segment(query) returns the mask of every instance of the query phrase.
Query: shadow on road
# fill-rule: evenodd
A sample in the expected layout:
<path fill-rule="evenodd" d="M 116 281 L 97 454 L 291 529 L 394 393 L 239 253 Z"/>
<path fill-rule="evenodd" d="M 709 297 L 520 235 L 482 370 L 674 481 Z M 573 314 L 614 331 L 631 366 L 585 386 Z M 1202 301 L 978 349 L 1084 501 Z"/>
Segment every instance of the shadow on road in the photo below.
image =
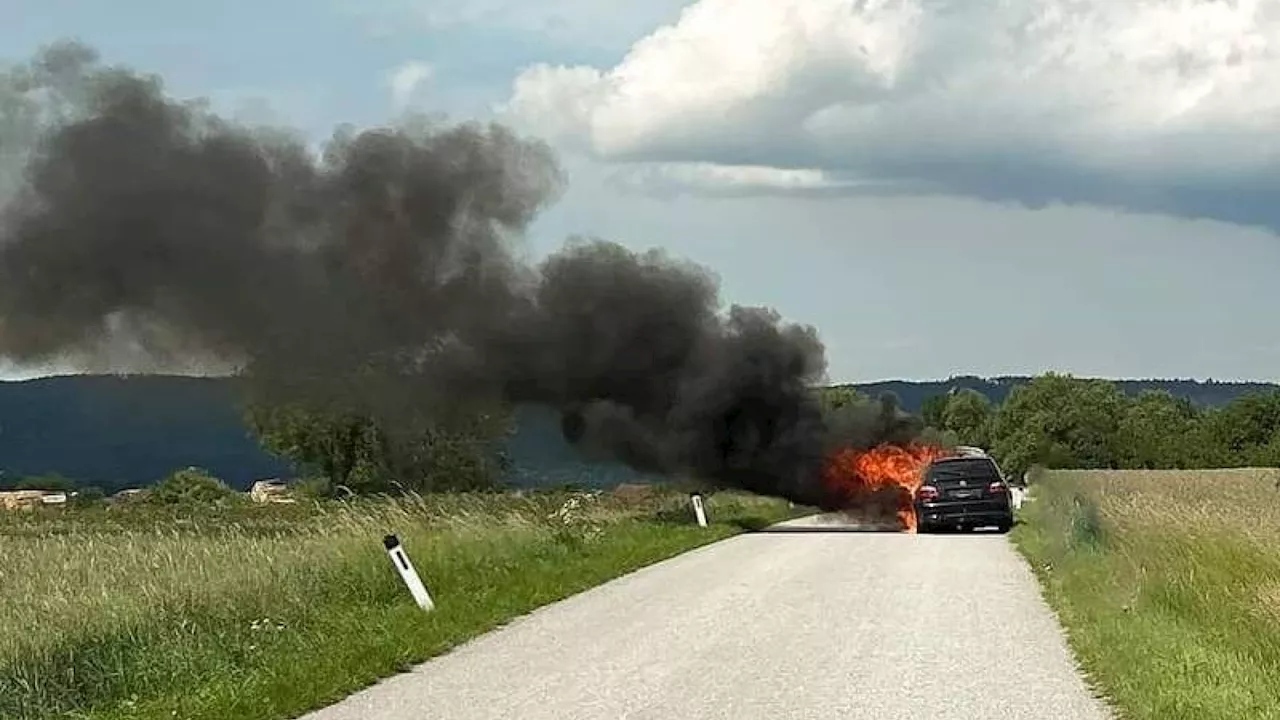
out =
<path fill-rule="evenodd" d="M 769 526 L 751 530 L 747 532 L 762 534 L 801 534 L 824 533 L 872 533 L 899 534 L 904 532 L 897 528 L 886 526 L 858 525 L 842 525 L 838 524 L 822 525 L 815 524 L 813 525 L 789 525 Z"/>
<path fill-rule="evenodd" d="M 771 524 L 760 518 L 744 518 L 731 522 L 746 533 L 755 534 L 810 534 L 857 533 L 908 534 L 894 524 L 851 520 L 814 521 Z M 991 535 L 1000 534 L 993 528 L 979 528 L 975 530 L 961 530 L 954 528 L 937 528 L 923 534 L 934 535 Z M 1021 520 L 1015 520 L 1015 525 L 1022 524 Z"/>

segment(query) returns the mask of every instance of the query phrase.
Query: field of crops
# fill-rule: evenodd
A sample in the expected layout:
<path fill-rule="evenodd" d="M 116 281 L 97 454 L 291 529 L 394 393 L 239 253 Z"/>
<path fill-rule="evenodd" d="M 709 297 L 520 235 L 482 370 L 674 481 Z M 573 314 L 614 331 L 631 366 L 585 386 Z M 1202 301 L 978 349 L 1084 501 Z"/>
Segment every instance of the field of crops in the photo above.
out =
<path fill-rule="evenodd" d="M 1275 470 L 1244 469 L 1201 471 L 1054 471 L 1038 482 L 1014 537 L 1041 580 L 1048 600 L 1058 612 L 1088 676 L 1126 717 L 1147 719 L 1262 720 L 1280 719 L 1280 588 L 1280 491 Z"/>
<path fill-rule="evenodd" d="M 37 718 L 284 718 L 327 703 L 530 610 L 639 567 L 748 528 L 784 518 L 791 512 L 785 502 L 732 494 L 709 496 L 710 528 L 694 525 L 685 495 L 670 493 L 626 499 L 608 495 L 544 493 L 522 497 L 511 495 L 446 496 L 340 504 L 181 510 L 124 507 L 0 513 L 0 717 L 21 720 Z M 428 585 L 438 608 L 426 615 L 413 603 L 381 546 L 384 534 L 397 533 Z"/>

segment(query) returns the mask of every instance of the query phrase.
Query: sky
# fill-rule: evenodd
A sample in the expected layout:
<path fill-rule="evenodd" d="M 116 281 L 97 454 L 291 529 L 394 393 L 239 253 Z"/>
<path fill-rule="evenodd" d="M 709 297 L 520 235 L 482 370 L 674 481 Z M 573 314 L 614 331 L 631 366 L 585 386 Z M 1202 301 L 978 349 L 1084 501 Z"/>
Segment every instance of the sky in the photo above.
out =
<path fill-rule="evenodd" d="M 725 302 L 765 306 L 820 329 L 833 382 L 1064 372 L 1087 376 L 1280 380 L 1280 332 L 1272 309 L 1280 305 L 1280 132 L 1280 3 L 1273 0 L 795 0 L 469 0 L 260 0 L 254 3 L 175 3 L 156 0 L 0 0 L 0 60 L 23 61 L 44 43 L 75 37 L 97 48 L 105 60 L 162 75 L 173 95 L 208 97 L 220 112 L 248 121 L 288 124 L 320 142 L 339 124 L 375 125 L 409 112 L 439 113 L 452 120 L 498 120 L 553 144 L 569 176 L 568 190 L 530 229 L 526 241 L 531 258 L 553 251 L 571 234 L 604 237 L 638 249 L 659 246 L 716 270 Z M 9 378 L 51 371 L 0 365 Z"/>

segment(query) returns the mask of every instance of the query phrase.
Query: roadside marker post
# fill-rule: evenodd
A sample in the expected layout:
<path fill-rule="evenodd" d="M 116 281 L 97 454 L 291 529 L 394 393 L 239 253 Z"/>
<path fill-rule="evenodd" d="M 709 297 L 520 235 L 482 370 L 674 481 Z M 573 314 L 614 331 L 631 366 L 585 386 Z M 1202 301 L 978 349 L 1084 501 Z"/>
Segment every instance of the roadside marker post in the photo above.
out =
<path fill-rule="evenodd" d="M 698 525 L 704 528 L 708 526 L 702 495 L 698 493 L 691 493 L 691 500 Z"/>
<path fill-rule="evenodd" d="M 431 611 L 435 607 L 432 599 L 419 575 L 407 556 L 398 538 L 394 535 L 388 535 L 384 537 L 383 543 L 392 562 L 417 604 L 425 611 Z"/>

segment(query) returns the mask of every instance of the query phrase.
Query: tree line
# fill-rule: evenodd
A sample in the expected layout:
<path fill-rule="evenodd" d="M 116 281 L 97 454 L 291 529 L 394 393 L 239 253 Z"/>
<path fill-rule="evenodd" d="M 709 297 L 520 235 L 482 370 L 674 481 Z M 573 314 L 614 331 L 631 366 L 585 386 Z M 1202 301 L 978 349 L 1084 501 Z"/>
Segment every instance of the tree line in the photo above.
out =
<path fill-rule="evenodd" d="M 820 404 L 832 425 L 877 423 L 878 434 L 900 440 L 915 435 L 922 442 L 947 446 L 972 445 L 989 450 L 1007 472 L 1019 477 L 1035 466 L 1051 468 L 1182 469 L 1280 465 L 1280 391 L 1249 392 L 1219 407 L 1202 406 L 1163 390 L 1145 390 L 1129 396 L 1114 382 L 1048 372 L 1012 389 L 1002 403 L 994 403 L 979 391 L 964 389 L 930 397 L 917 415 L 902 412 L 893 396 L 869 397 L 846 385 L 818 389 Z M 256 406 L 247 413 L 248 422 L 265 448 L 308 471 L 315 491 L 330 492 L 343 488 L 356 493 L 408 490 L 423 492 L 500 488 L 508 465 L 503 440 L 516 430 L 509 411 L 493 411 L 462 424 L 424 425 L 414 432 L 392 435 L 367 417 L 316 412 L 288 406 Z"/>
<path fill-rule="evenodd" d="M 1280 391 L 1246 393 L 1219 407 L 1200 406 L 1162 390 L 1145 390 L 1130 397 L 1110 380 L 1077 378 L 1066 374 L 1047 373 L 1011 390 L 1007 398 L 997 406 L 976 390 L 963 390 L 931 397 L 923 405 L 921 417 L 943 443 L 974 445 L 988 450 L 1008 473 L 1020 475 L 1033 467 L 1095 469 L 1188 469 L 1280 466 Z"/>
<path fill-rule="evenodd" d="M 503 442 L 515 429 L 510 408 L 490 408 L 442 423 L 424 414 L 400 418 L 393 424 L 372 415 L 348 410 L 325 409 L 297 404 L 254 403 L 245 408 L 245 422 L 265 450 L 289 461 L 306 476 L 302 484 L 308 493 L 316 495 L 493 490 L 500 488 L 506 471 L 510 466 Z"/>
<path fill-rule="evenodd" d="M 1018 477 L 1033 467 L 1179 469 L 1280 465 L 1280 391 L 1251 392 L 1218 407 L 1201 406 L 1162 390 L 1145 390 L 1129 396 L 1115 382 L 1048 372 L 1012 389 L 1002 403 L 994 403 L 977 390 L 962 389 L 929 397 L 918 414 L 903 413 L 893 396 L 870 397 L 847 385 L 814 389 L 831 426 L 876 427 L 874 434 L 900 442 L 913 437 L 936 445 L 975 445 L 991 451 L 1006 472 Z M 254 403 L 243 406 L 246 427 L 266 450 L 292 463 L 302 478 L 294 487 L 311 496 L 502 489 L 510 463 L 505 451 L 506 439 L 516 430 L 511 408 L 490 408 L 441 422 L 433 417 L 399 417 L 393 426 L 362 413 L 288 403 Z M 178 470 L 158 485 L 157 500 L 223 496 L 232 491 L 201 470 Z M 84 499 L 100 497 L 102 493 L 60 476 L 48 475 L 19 481 L 18 488 L 79 490 Z"/>

